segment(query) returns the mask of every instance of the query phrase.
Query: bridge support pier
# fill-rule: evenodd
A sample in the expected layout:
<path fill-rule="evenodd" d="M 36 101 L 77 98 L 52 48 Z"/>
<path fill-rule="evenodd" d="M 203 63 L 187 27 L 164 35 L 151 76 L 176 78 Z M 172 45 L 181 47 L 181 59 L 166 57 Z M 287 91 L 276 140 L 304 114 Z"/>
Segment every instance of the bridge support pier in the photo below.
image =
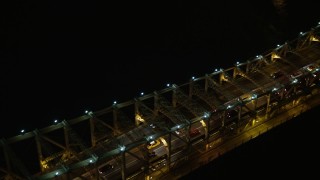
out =
<path fill-rule="evenodd" d="M 169 141 L 168 146 L 168 150 L 167 163 L 167 167 L 168 171 L 170 171 L 171 165 L 171 140 L 172 138 L 171 131 L 168 136 L 168 143 Z"/>
<path fill-rule="evenodd" d="M 126 165 L 125 152 L 122 152 L 121 155 L 122 162 L 121 167 L 121 174 L 122 180 L 126 180 Z"/>

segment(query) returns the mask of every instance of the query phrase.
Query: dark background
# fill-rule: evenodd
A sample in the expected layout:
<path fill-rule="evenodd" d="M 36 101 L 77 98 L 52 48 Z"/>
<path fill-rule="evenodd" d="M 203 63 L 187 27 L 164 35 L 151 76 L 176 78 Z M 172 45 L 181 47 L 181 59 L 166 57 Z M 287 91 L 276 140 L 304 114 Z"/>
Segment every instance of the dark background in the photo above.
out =
<path fill-rule="evenodd" d="M 166 83 L 174 83 L 181 84 L 189 80 L 193 76 L 201 76 L 212 71 L 216 68 L 232 66 L 236 61 L 245 61 L 254 56 L 262 53 L 298 36 L 299 31 L 304 32 L 317 25 L 320 19 L 317 1 L 307 0 L 294 1 L 288 0 L 234 1 L 191 2 L 177 1 L 167 3 L 160 1 L 103 2 L 93 1 L 43 1 L 39 2 L 19 1 L 15 0 L 2 7 L 3 13 L 1 32 L 4 38 L 3 43 L 4 47 L 0 50 L 1 113 L 0 137 L 10 137 L 18 134 L 22 128 L 30 131 L 50 125 L 54 119 L 69 119 L 82 115 L 87 108 L 94 111 L 111 105 L 115 99 L 119 102 L 128 100 L 138 95 L 141 91 L 148 93 L 164 88 Z M 281 139 L 282 135 L 276 135 L 272 138 Z M 251 172 L 249 167 L 247 172 L 242 172 L 247 175 Z M 251 151 L 260 151 L 257 147 Z M 252 162 L 249 166 L 259 162 Z"/>

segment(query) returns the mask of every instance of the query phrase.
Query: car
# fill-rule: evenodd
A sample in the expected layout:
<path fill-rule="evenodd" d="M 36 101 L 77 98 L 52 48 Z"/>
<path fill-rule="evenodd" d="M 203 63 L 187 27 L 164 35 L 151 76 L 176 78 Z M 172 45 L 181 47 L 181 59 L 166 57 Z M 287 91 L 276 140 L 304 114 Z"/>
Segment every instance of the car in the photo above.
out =
<path fill-rule="evenodd" d="M 149 126 L 154 129 L 155 128 L 157 127 L 153 124 L 150 124 Z"/>
<path fill-rule="evenodd" d="M 313 72 L 317 70 L 317 66 L 315 64 L 311 64 L 307 66 L 305 66 L 305 70 L 309 72 Z"/>
<path fill-rule="evenodd" d="M 298 70 L 299 71 L 297 71 L 290 75 L 291 78 L 294 79 L 295 79 L 303 75 L 303 73 L 302 72 Z"/>
<path fill-rule="evenodd" d="M 194 137 L 200 134 L 200 130 L 198 129 L 191 129 L 189 133 L 190 137 Z"/>
<path fill-rule="evenodd" d="M 283 72 L 279 71 L 277 71 L 273 73 L 272 72 L 271 77 L 274 79 L 276 79 L 282 76 L 284 76 Z"/>
<path fill-rule="evenodd" d="M 156 157 L 156 152 L 154 151 L 150 152 L 148 152 L 148 157 L 151 158 Z"/>
<path fill-rule="evenodd" d="M 99 174 L 104 175 L 110 172 L 114 167 L 112 164 L 109 163 L 103 166 L 98 169 L 99 173 Z"/>
<path fill-rule="evenodd" d="M 155 165 L 156 169 L 158 166 L 158 165 L 165 161 L 166 161 L 167 157 L 167 154 L 164 154 L 164 155 L 153 157 L 155 158 L 150 159 L 149 163 L 151 163 L 151 164 Z M 155 164 L 152 163 L 157 163 Z"/>
<path fill-rule="evenodd" d="M 158 146 L 159 144 L 160 146 L 160 141 L 159 140 L 155 140 L 148 143 L 150 144 L 147 145 L 147 149 L 151 149 Z"/>
<path fill-rule="evenodd" d="M 306 69 L 311 72 L 312 71 L 315 69 L 315 66 L 311 65 L 306 68 Z"/>

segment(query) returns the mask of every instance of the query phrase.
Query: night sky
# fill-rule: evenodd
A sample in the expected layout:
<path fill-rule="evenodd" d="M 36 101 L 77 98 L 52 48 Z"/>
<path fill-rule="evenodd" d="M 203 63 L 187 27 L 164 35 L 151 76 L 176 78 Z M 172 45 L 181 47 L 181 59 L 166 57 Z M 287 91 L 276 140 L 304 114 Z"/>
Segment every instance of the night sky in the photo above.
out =
<path fill-rule="evenodd" d="M 297 1 L 279 1 L 274 0 L 254 1 L 228 1 L 194 2 L 175 1 L 168 4 L 161 1 L 102 2 L 77 0 L 66 1 L 60 0 L 45 2 L 17 1 L 9 1 L 8 11 L 4 16 L 0 30 L 4 36 L 4 48 L 0 49 L 1 111 L 1 122 L 12 122 L 0 125 L 0 137 L 10 137 L 19 133 L 20 129 L 24 128 L 29 131 L 49 125 L 56 119 L 69 119 L 82 115 L 85 109 L 98 110 L 111 105 L 115 99 L 119 102 L 128 100 L 136 96 L 141 92 L 148 93 L 164 88 L 166 83 L 174 83 L 181 84 L 189 80 L 193 76 L 201 76 L 212 71 L 216 68 L 232 66 L 236 61 L 245 61 L 276 46 L 296 37 L 300 31 L 309 31 L 320 19 L 320 12 L 317 8 L 317 2 L 311 0 Z"/>

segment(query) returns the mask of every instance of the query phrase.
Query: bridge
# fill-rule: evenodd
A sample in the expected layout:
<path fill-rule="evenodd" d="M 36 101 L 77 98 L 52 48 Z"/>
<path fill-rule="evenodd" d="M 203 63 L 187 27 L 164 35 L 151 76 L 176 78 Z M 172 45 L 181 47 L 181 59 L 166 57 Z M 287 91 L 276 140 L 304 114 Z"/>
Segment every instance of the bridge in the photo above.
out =
<path fill-rule="evenodd" d="M 50 126 L 29 132 L 24 132 L 14 137 L 1 139 L 0 174 L 1 179 L 33 179 L 37 180 L 54 179 L 158 179 L 166 177 L 177 178 L 180 174 L 172 174 L 173 171 L 178 172 L 186 162 L 199 162 L 204 154 L 220 154 L 223 150 L 217 148 L 239 139 L 241 145 L 245 140 L 249 140 L 254 137 L 245 133 L 257 131 L 256 136 L 265 131 L 260 128 L 269 129 L 268 124 L 277 125 L 276 120 L 283 118 L 287 120 L 319 104 L 320 92 L 320 23 L 308 32 L 301 32 L 297 38 L 244 62 L 236 62 L 233 67 L 226 69 L 215 69 L 212 73 L 199 77 L 192 77 L 189 82 L 180 85 L 174 84 L 167 84 L 165 88 L 150 94 L 145 94 L 125 102 L 115 102 L 109 107 L 96 111 L 86 111 L 84 115 L 70 120 L 57 121 Z"/>

